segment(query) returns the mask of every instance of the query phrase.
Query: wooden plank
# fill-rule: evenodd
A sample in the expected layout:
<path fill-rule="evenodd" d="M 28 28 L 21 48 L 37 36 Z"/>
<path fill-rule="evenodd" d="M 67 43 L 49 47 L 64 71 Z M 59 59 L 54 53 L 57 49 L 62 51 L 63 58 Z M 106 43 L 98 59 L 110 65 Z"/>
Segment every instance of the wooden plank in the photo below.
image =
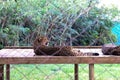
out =
<path fill-rule="evenodd" d="M 0 51 L 0 57 L 33 57 L 35 54 L 33 50 L 34 49 L 3 49 L 1 50 Z"/>
<path fill-rule="evenodd" d="M 31 46 L 5 46 L 4 49 L 33 49 L 33 47 Z"/>
<path fill-rule="evenodd" d="M 120 63 L 120 56 L 98 56 L 100 57 L 92 56 L 35 56 L 33 57 L 1 57 L 0 60 L 0 64 L 80 64 L 78 63 L 85 64 L 113 64 Z"/>
<path fill-rule="evenodd" d="M 79 72 L 78 64 L 74 64 L 74 76 L 75 80 L 79 80 L 79 76 L 77 75 L 79 75 L 78 71 Z"/>
<path fill-rule="evenodd" d="M 7 64 L 6 67 L 6 80 L 10 80 L 10 64 Z"/>
<path fill-rule="evenodd" d="M 89 80 L 94 80 L 94 64 L 89 64 Z"/>
<path fill-rule="evenodd" d="M 4 65 L 2 64 L 0 64 L 0 80 L 4 80 Z"/>

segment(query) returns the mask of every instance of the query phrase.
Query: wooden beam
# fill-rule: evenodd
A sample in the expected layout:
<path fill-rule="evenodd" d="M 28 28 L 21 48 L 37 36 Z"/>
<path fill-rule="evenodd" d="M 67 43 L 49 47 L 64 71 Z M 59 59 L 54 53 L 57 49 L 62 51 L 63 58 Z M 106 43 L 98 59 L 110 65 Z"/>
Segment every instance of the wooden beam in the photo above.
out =
<path fill-rule="evenodd" d="M 79 80 L 79 75 L 78 77 L 79 73 L 79 69 L 78 64 L 74 64 L 74 77 L 75 79 L 73 80 Z"/>
<path fill-rule="evenodd" d="M 4 49 L 33 49 L 33 47 L 31 46 L 5 46 Z"/>
<path fill-rule="evenodd" d="M 0 66 L 0 80 L 4 80 L 4 65 L 2 63 Z"/>
<path fill-rule="evenodd" d="M 7 64 L 6 67 L 6 80 L 10 80 L 10 64 Z"/>
<path fill-rule="evenodd" d="M 120 56 L 106 56 L 108 57 L 104 56 L 98 56 L 100 57 L 92 56 L 36 56 L 32 57 L 1 57 L 0 60 L 0 64 L 80 64 L 78 63 L 85 64 L 113 64 L 120 63 Z"/>
<path fill-rule="evenodd" d="M 89 80 L 94 80 L 94 64 L 89 64 Z"/>

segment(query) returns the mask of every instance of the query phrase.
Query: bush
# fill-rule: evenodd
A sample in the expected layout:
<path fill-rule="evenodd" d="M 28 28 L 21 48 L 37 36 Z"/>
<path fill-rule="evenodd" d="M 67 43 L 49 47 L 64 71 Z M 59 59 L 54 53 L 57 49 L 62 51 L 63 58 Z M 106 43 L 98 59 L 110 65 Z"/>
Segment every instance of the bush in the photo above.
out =
<path fill-rule="evenodd" d="M 115 41 L 115 38 L 110 31 L 113 25 L 112 19 L 113 19 L 112 15 L 114 18 L 117 14 L 115 12 L 118 9 L 114 8 L 110 9 L 106 8 L 99 8 L 95 5 L 98 3 L 96 0 L 73 0 L 75 1 L 67 0 L 62 1 L 60 0 L 39 0 L 41 1 L 35 0 L 17 0 L 17 2 L 13 1 L 15 0 L 12 0 L 8 1 L 4 1 L 0 3 L 0 29 L 0 42 L 2 45 L 17 46 L 31 46 L 34 39 L 37 35 L 43 35 L 48 36 L 50 40 L 51 40 L 50 45 L 101 45 L 108 42 Z M 114 15 L 110 14 L 111 12 L 108 10 L 114 10 L 114 13 Z"/>

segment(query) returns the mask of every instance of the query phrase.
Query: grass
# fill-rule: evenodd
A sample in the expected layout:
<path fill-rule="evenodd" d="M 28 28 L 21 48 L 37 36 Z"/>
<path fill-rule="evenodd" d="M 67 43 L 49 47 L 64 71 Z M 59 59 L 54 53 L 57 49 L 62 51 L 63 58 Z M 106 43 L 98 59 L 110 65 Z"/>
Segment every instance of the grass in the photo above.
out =
<path fill-rule="evenodd" d="M 55 64 L 57 65 L 51 64 L 43 64 L 31 65 L 33 64 L 29 65 L 24 65 L 20 64 L 22 65 L 11 65 L 11 72 L 10 77 L 11 75 L 11 80 L 74 80 L 74 65 L 70 64 Z M 120 69 L 120 65 L 118 64 L 107 64 L 109 65 L 105 64 L 96 64 L 95 67 L 95 80 L 119 80 L 120 78 L 120 72 L 119 74 Z M 89 78 L 88 65 L 86 64 L 79 64 L 79 80 L 89 80 Z"/>

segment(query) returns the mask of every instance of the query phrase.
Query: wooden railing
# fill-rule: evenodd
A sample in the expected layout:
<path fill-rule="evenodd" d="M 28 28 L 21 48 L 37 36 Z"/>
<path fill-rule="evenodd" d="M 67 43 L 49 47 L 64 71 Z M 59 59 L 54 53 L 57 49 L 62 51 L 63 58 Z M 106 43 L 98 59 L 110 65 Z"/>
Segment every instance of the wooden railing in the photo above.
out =
<path fill-rule="evenodd" d="M 23 50 L 30 50 L 33 48 L 31 47 L 7 47 L 4 49 L 0 50 L 0 54 L 3 54 L 1 55 L 0 56 L 0 80 L 4 80 L 4 65 L 6 65 L 6 80 L 10 80 L 10 64 L 74 64 L 74 74 L 75 80 L 79 80 L 78 77 L 79 79 L 78 75 L 79 77 L 78 73 L 79 71 L 78 64 L 88 64 L 89 66 L 89 80 L 94 80 L 94 64 L 111 64 L 120 63 L 120 57 L 118 56 L 102 56 L 104 55 L 100 56 L 36 56 L 32 55 L 28 56 L 25 56 L 26 55 L 25 53 L 21 53 L 24 54 L 24 56 L 22 55 L 21 54 L 20 52 Z M 11 54 L 10 53 L 6 51 L 13 50 L 13 51 L 17 49 L 18 49 L 17 52 L 17 53 L 19 52 L 20 54 L 19 56 L 4 56 L 3 53 L 7 53 Z M 90 47 L 86 46 L 88 47 L 75 47 L 78 48 L 86 48 L 95 49 L 99 49 L 102 47 Z"/>

